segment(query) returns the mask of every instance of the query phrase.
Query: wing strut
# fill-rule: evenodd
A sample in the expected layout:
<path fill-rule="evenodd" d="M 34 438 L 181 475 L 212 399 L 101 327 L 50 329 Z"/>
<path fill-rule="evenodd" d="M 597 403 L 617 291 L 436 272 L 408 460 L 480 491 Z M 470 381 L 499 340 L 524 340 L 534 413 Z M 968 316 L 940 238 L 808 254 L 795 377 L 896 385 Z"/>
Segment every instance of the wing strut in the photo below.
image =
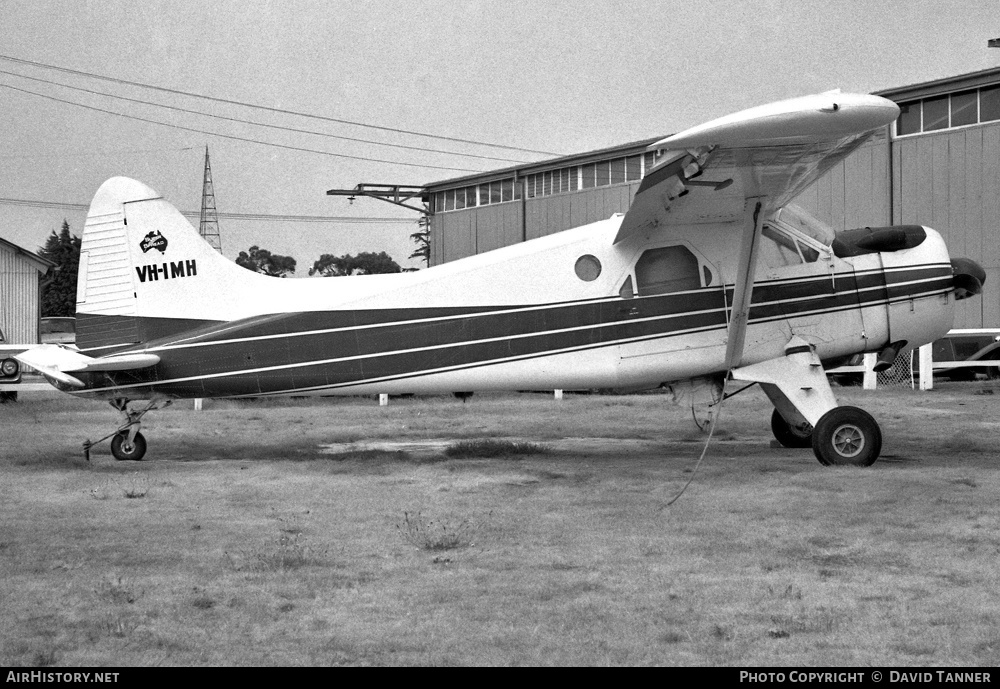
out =
<path fill-rule="evenodd" d="M 740 252 L 729 323 L 725 364 L 727 370 L 731 370 L 739 365 L 743 352 L 749 316 L 762 222 L 761 215 L 762 197 L 751 197 L 746 199 L 740 234 Z"/>

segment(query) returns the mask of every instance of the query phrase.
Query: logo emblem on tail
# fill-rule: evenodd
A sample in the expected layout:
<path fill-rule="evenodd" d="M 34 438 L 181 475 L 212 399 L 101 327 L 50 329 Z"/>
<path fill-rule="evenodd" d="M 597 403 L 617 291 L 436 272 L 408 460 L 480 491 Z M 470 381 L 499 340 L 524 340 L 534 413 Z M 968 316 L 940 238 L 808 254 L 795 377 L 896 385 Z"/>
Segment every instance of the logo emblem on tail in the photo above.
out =
<path fill-rule="evenodd" d="M 140 243 L 140 247 L 144 253 L 145 253 L 152 249 L 156 249 L 163 253 L 164 253 L 168 245 L 167 239 L 157 230 L 155 230 L 148 233 Z"/>

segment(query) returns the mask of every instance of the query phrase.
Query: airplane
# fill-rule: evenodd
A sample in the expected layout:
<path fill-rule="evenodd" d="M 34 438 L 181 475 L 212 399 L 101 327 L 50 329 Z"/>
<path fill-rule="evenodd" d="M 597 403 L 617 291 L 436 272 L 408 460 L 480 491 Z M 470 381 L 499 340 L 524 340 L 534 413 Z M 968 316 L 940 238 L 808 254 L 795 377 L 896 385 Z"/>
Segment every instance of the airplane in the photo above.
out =
<path fill-rule="evenodd" d="M 59 389 L 80 397 L 108 400 L 122 415 L 110 447 L 118 460 L 140 460 L 148 446 L 140 430 L 142 415 L 174 399 L 422 393 L 493 390 L 671 387 L 681 393 L 708 385 L 720 400 L 728 380 L 759 384 L 773 405 L 771 430 L 782 446 L 810 448 L 823 465 L 871 465 L 881 453 L 882 429 L 864 409 L 839 405 L 823 371 L 863 352 L 878 352 L 880 367 L 887 368 L 899 353 L 938 339 L 952 328 L 955 301 L 979 294 L 986 274 L 973 260 L 950 257 L 940 233 L 925 226 L 861 228 L 838 234 L 791 203 L 795 196 L 900 114 L 897 105 L 881 97 L 832 91 L 751 108 L 666 137 L 651 146 L 660 161 L 643 179 L 628 211 L 594 223 L 411 273 L 289 280 L 252 273 L 217 253 L 173 206 L 141 182 L 119 177 L 103 183 L 90 206 L 82 239 L 76 307 L 78 349 L 44 344 L 17 356 Z"/>

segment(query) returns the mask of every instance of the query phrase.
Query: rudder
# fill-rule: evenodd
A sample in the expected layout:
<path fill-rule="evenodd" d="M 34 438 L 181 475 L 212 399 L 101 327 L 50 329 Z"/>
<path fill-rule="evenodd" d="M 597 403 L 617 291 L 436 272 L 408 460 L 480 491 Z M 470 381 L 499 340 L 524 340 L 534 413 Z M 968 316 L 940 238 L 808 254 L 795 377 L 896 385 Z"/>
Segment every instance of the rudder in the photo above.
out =
<path fill-rule="evenodd" d="M 77 288 L 77 346 L 82 350 L 109 350 L 142 343 L 178 332 L 224 320 L 225 305 L 233 299 L 233 283 L 253 280 L 256 276 L 226 259 L 213 249 L 178 210 L 148 186 L 129 178 L 117 177 L 105 182 L 96 193 L 89 210 L 82 239 Z"/>

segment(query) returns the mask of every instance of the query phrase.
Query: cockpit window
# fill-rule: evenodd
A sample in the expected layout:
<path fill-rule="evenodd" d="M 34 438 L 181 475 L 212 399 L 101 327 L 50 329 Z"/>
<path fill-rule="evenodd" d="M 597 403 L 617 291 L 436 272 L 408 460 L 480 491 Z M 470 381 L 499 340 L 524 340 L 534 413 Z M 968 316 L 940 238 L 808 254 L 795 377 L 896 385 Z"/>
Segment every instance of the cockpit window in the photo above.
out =
<path fill-rule="evenodd" d="M 763 227 L 762 234 L 764 239 L 761 243 L 759 254 L 759 261 L 771 268 L 815 262 L 819 257 L 819 252 L 814 248 L 806 244 L 787 232 L 770 224 Z"/>
<path fill-rule="evenodd" d="M 690 250 L 683 246 L 672 246 L 644 251 L 638 261 L 635 268 L 638 295 L 645 296 L 697 289 L 702 286 L 698 259 Z"/>
<path fill-rule="evenodd" d="M 803 209 L 793 204 L 789 204 L 780 209 L 773 219 L 776 223 L 788 226 L 825 246 L 830 246 L 835 238 L 835 234 L 831 228 L 813 217 Z"/>

